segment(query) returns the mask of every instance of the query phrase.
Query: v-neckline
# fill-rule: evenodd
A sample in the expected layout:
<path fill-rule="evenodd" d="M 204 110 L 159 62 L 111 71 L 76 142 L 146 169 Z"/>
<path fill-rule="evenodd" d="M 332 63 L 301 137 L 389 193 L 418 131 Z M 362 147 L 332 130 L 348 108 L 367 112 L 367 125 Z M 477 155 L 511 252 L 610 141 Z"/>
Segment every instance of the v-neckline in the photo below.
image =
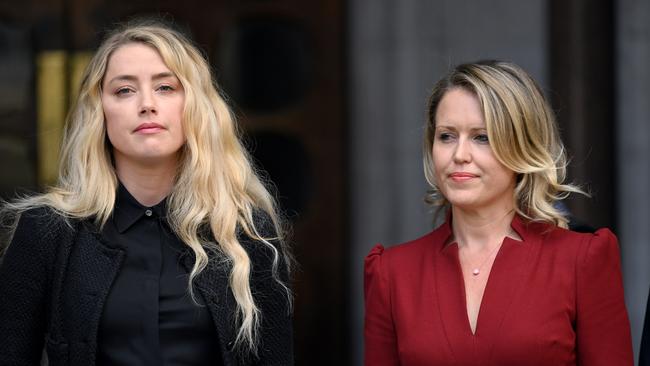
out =
<path fill-rule="evenodd" d="M 435 264 L 435 277 L 437 296 L 439 302 L 440 320 L 452 352 L 458 360 L 468 360 L 479 354 L 488 356 L 491 349 L 515 296 L 520 292 L 521 284 L 525 282 L 523 278 L 527 273 L 526 269 L 530 259 L 532 239 L 528 234 L 520 218 L 515 217 L 511 225 L 523 241 L 506 237 L 496 256 L 491 270 L 480 302 L 475 331 L 472 332 L 468 315 L 464 279 L 459 259 L 458 245 L 445 244 L 440 249 L 440 254 Z M 447 240 L 452 231 L 447 227 Z"/>
<path fill-rule="evenodd" d="M 460 275 L 460 282 L 462 293 L 463 308 L 465 309 L 466 321 L 465 325 L 472 336 L 475 336 L 479 329 L 481 315 L 483 308 L 485 297 L 490 285 L 493 271 L 507 240 L 512 240 L 516 243 L 518 242 L 506 236 L 504 238 L 502 243 L 497 251 L 489 271 L 487 271 L 487 279 L 479 301 L 475 327 L 472 329 L 467 298 L 467 288 L 465 278 L 460 261 L 460 249 L 457 242 L 452 243 L 456 248 L 456 256 L 458 268 L 458 272 Z"/>

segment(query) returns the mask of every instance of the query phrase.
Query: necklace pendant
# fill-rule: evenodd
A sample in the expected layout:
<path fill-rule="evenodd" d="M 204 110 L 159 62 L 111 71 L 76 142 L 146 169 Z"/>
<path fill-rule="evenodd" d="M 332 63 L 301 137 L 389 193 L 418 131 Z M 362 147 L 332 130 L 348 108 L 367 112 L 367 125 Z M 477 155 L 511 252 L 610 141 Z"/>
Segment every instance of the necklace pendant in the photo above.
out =
<path fill-rule="evenodd" d="M 480 271 L 479 268 L 475 268 L 474 270 L 473 268 L 472 275 L 476 276 L 479 275 Z"/>

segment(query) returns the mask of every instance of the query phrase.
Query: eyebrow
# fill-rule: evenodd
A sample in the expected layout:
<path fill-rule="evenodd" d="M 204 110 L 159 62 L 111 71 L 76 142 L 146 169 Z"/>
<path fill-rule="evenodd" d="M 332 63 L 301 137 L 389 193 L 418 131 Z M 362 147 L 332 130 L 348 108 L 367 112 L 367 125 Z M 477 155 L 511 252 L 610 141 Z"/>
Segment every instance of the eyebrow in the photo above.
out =
<path fill-rule="evenodd" d="M 435 130 L 442 129 L 444 129 L 456 131 L 457 129 L 457 128 L 453 126 L 443 125 L 436 125 L 435 128 Z M 470 127 L 469 130 L 472 131 L 476 131 L 487 130 L 487 128 L 485 127 Z"/>
<path fill-rule="evenodd" d="M 133 75 L 119 75 L 113 78 L 108 82 L 109 84 L 116 81 L 135 81 L 139 78 Z M 170 72 L 161 72 L 163 73 L 158 73 L 152 76 L 152 80 L 164 79 L 165 78 L 171 78 L 169 77 L 175 78 L 174 74 Z"/>

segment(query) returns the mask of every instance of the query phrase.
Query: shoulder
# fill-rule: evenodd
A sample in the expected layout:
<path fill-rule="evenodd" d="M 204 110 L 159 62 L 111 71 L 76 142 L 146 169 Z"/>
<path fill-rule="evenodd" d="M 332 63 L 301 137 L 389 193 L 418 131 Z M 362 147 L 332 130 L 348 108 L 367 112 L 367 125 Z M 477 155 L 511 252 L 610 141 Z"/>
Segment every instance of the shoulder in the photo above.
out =
<path fill-rule="evenodd" d="M 260 237 L 252 237 L 248 235 L 242 230 L 238 238 L 241 245 L 249 256 L 254 274 L 262 273 L 266 275 L 268 273 L 276 274 L 278 271 L 282 280 L 286 280 L 291 269 L 292 261 L 291 253 L 282 235 L 277 232 L 275 222 L 269 213 L 260 209 L 254 209 L 252 216 L 252 224 L 255 234 Z"/>
<path fill-rule="evenodd" d="M 47 244 L 57 241 L 56 239 L 62 236 L 71 235 L 74 231 L 74 223 L 52 208 L 46 206 L 42 206 L 27 210 L 21 213 L 14 231 L 12 243 L 18 241 L 39 242 L 43 244 Z"/>
<path fill-rule="evenodd" d="M 610 229 L 606 228 L 599 229 L 592 233 L 577 232 L 549 225 L 535 225 L 527 234 L 531 232 L 539 238 L 540 249 L 556 261 L 560 261 L 572 264 L 578 270 L 586 265 L 593 265 L 596 263 L 605 263 L 602 261 L 619 262 L 620 260 L 619 246 L 617 238 Z"/>
<path fill-rule="evenodd" d="M 57 211 L 53 208 L 48 206 L 41 206 L 32 208 L 25 211 L 20 214 L 20 221 L 25 223 L 43 225 L 48 228 L 52 228 L 54 227 L 61 226 L 67 221 L 63 214 Z"/>
<path fill-rule="evenodd" d="M 259 234 L 264 238 L 274 238 L 278 236 L 274 221 L 269 213 L 261 209 L 254 209 L 252 216 L 252 223 L 255 227 Z"/>
<path fill-rule="evenodd" d="M 47 207 L 37 207 L 25 211 L 21 213 L 8 245 L 2 254 L 2 264 L 5 269 L 4 273 L 15 271 L 22 271 L 26 268 L 33 268 L 42 267 L 49 268 L 55 261 L 57 250 L 62 243 L 74 240 L 74 230 L 72 224 L 61 215 L 51 208 Z M 44 268 L 38 268 L 39 272 Z"/>
<path fill-rule="evenodd" d="M 275 224 L 270 215 L 266 212 L 260 209 L 255 209 L 252 214 L 252 222 L 249 222 L 249 226 L 252 231 L 253 236 L 247 234 L 247 232 L 240 227 L 239 232 L 238 239 L 243 248 L 247 251 L 249 255 L 256 256 L 258 255 L 267 256 L 277 250 L 281 250 L 283 246 L 276 229 Z M 259 234 L 259 238 L 255 236 Z"/>
<path fill-rule="evenodd" d="M 391 267 L 397 270 L 405 270 L 416 268 L 417 264 L 423 261 L 427 261 L 441 249 L 446 238 L 444 234 L 440 232 L 439 228 L 418 238 L 392 246 L 386 247 L 379 243 L 373 247 L 365 259 L 365 266 L 366 274 L 368 275 L 378 271 L 391 271 Z"/>
<path fill-rule="evenodd" d="M 578 254 L 579 258 L 578 265 L 592 265 L 595 263 L 613 262 L 618 263 L 620 262 L 620 252 L 617 238 L 608 228 L 602 228 L 591 234 L 582 234 L 583 239 L 580 246 Z"/>
<path fill-rule="evenodd" d="M 618 248 L 618 239 L 609 228 L 601 228 L 592 233 L 577 232 L 562 228 L 546 225 L 536 225 L 535 231 L 541 235 L 543 239 L 543 244 L 548 245 L 554 245 L 561 249 L 582 252 L 592 250 L 603 250 L 600 248 Z"/>
<path fill-rule="evenodd" d="M 365 260 L 372 260 L 378 257 L 391 258 L 389 259 L 398 261 L 407 260 L 414 258 L 418 258 L 427 253 L 434 252 L 438 249 L 441 249 L 448 235 L 446 235 L 444 228 L 440 227 L 432 231 L 415 239 L 394 245 L 385 247 L 384 245 L 378 244 L 370 251 Z"/>

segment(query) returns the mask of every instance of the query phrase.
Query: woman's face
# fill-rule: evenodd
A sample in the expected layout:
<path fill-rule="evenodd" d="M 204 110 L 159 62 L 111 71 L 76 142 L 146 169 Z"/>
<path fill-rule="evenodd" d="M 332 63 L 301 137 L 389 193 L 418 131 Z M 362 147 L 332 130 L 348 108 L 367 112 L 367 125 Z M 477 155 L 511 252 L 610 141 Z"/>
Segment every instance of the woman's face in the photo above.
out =
<path fill-rule="evenodd" d="M 120 47 L 110 56 L 102 87 L 102 103 L 108 137 L 112 145 L 116 164 L 127 161 L 138 164 L 154 164 L 167 161 L 175 160 L 180 149 L 186 141 L 182 126 L 182 118 L 185 96 L 183 87 L 178 79 L 165 64 L 157 51 L 152 47 L 138 43 L 130 43 Z"/>
<path fill-rule="evenodd" d="M 486 127 L 479 100 L 473 93 L 461 88 L 454 88 L 444 95 L 438 106 L 435 117 L 435 136 L 432 150 L 436 183 L 441 192 L 452 206 L 467 210 L 490 209 L 513 209 L 514 203 L 515 173 L 501 164 L 494 155 L 488 139 Z"/>

